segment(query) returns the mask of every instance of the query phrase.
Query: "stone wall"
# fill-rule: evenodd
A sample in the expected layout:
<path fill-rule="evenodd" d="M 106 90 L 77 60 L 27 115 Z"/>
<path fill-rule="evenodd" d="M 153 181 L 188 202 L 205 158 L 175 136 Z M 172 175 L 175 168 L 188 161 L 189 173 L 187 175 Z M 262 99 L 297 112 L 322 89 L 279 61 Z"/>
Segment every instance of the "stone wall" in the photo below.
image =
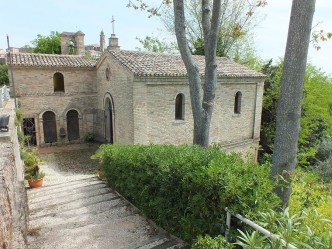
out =
<path fill-rule="evenodd" d="M 20 158 L 19 147 L 17 136 L 17 129 L 14 124 L 15 113 L 14 110 L 14 104 L 12 100 L 9 100 L 4 108 L 0 108 L 0 114 L 10 114 L 9 132 L 1 131 L 0 134 L 0 249 L 7 249 L 14 248 L 16 249 L 27 248 L 27 232 L 28 228 L 27 224 L 28 220 L 28 207 L 26 191 L 25 192 L 23 177 L 23 169 L 22 162 Z"/>
<path fill-rule="evenodd" d="M 141 143 L 146 144 L 153 143 L 157 144 L 164 143 L 173 144 L 192 143 L 193 139 L 193 123 L 192 112 L 188 80 L 186 77 L 181 78 L 149 77 L 137 77 L 134 81 L 134 114 L 135 136 L 135 143 Z M 249 153 L 256 155 L 256 152 L 259 140 L 263 89 L 263 82 L 259 79 L 233 78 L 219 79 L 217 83 L 215 104 L 210 129 L 210 142 L 220 144 L 225 150 Z M 184 120 L 175 120 L 175 99 L 178 94 L 183 94 L 185 103 L 184 112 Z M 238 91 L 242 92 L 241 103 L 241 114 L 234 113 L 235 96 Z"/>
<path fill-rule="evenodd" d="M 109 98 L 113 100 L 114 138 L 114 143 L 161 144 L 174 144 L 193 143 L 193 121 L 189 87 L 187 77 L 155 77 L 135 76 L 121 64 L 114 60 L 111 55 L 107 54 L 98 62 L 97 73 L 98 105 L 95 120 L 95 132 L 103 143 L 106 135 L 105 117 L 107 120 L 107 112 L 105 112 L 105 99 Z M 219 78 L 217 83 L 215 104 L 210 129 L 210 143 L 218 143 L 225 150 L 252 154 L 255 158 L 259 141 L 263 88 L 263 80 L 256 78 L 239 78 Z M 184 98 L 184 120 L 175 120 L 175 99 L 178 94 L 182 94 Z M 241 91 L 241 113 L 234 113 L 235 95 Z M 111 72 L 108 80 L 106 76 L 107 67 Z"/>
<path fill-rule="evenodd" d="M 66 117 L 68 110 L 76 110 L 79 115 L 79 128 L 80 140 L 82 140 L 87 133 L 92 133 L 94 125 L 93 122 L 94 109 L 96 105 L 97 92 L 96 73 L 95 69 L 63 68 L 42 68 L 14 67 L 14 76 L 16 84 L 16 94 L 21 103 L 21 107 L 25 118 L 35 118 L 37 145 L 44 145 L 44 136 L 42 115 L 46 111 L 51 111 L 55 113 L 56 119 L 57 138 L 58 143 L 68 143 L 68 136 L 64 137 L 60 137 L 60 128 L 64 128 L 67 134 L 67 121 Z M 55 92 L 53 84 L 53 75 L 57 72 L 63 73 L 64 79 L 64 92 Z"/>
<path fill-rule="evenodd" d="M 105 103 L 108 98 L 112 100 L 113 108 L 113 139 L 114 143 L 134 143 L 134 129 L 133 106 L 133 74 L 124 68 L 122 64 L 114 60 L 110 54 L 106 53 L 101 59 L 97 66 L 98 97 L 97 108 L 99 114 L 104 115 Z M 95 122 L 95 132 L 103 143 L 105 136 L 105 127 L 104 123 L 105 121 L 104 117 L 98 117 L 99 122 Z M 110 76 L 108 80 L 106 77 L 106 69 L 109 68 Z"/>

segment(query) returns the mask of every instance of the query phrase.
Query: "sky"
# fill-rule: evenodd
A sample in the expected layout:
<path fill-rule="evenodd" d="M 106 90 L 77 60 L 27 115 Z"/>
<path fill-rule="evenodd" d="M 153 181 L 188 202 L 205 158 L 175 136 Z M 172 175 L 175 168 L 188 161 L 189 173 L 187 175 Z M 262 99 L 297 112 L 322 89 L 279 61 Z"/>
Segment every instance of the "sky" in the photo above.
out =
<path fill-rule="evenodd" d="M 122 50 L 134 50 L 140 45 L 136 38 L 137 37 L 143 38 L 147 35 L 153 35 L 159 37 L 167 38 L 167 34 L 163 32 L 160 20 L 156 17 L 149 18 L 146 12 L 138 11 L 131 8 L 127 8 L 128 0 L 98 0 L 94 1 L 88 0 L 0 0 L 0 11 L 1 15 L 0 30 L 0 49 L 7 49 L 7 43 L 6 36 L 8 33 L 10 40 L 10 46 L 15 47 L 19 47 L 23 46 L 36 38 L 38 33 L 45 36 L 50 35 L 50 31 L 69 32 L 75 32 L 81 29 L 85 34 L 85 44 L 98 44 L 100 31 L 104 30 L 107 39 L 112 32 L 112 26 L 111 21 L 113 15 L 115 20 L 115 32 Z M 260 14 L 264 17 L 254 31 L 254 39 L 255 47 L 259 56 L 264 59 L 268 59 L 273 58 L 275 62 L 279 58 L 284 56 L 292 0 L 268 0 L 268 5 L 260 10 Z M 321 43 L 321 50 L 317 51 L 310 45 L 308 61 L 325 72 L 332 75 L 332 40 Z M 316 10 L 314 18 L 314 24 L 321 22 L 315 29 L 319 30 L 323 29 L 332 33 L 332 0 L 316 0 Z M 152 2 L 159 3 L 161 0 L 147 0 L 147 2 Z"/>

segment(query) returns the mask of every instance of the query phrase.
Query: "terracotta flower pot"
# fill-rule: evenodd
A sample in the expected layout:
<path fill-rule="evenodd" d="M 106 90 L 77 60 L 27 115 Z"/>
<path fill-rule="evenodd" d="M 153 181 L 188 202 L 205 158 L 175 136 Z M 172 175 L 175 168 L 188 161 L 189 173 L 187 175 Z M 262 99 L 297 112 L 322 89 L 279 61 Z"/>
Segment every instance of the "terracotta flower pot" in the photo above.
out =
<path fill-rule="evenodd" d="M 30 188 L 37 188 L 42 186 L 43 182 L 43 179 L 45 178 L 41 178 L 41 179 L 32 180 L 28 180 L 28 185 L 29 183 Z"/>

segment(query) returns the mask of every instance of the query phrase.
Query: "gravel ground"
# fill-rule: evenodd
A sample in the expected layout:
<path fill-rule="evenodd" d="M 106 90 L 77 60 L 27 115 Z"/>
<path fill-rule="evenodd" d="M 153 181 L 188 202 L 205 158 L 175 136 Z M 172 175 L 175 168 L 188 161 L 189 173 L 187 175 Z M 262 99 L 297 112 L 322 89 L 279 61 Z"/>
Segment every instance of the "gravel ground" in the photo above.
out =
<path fill-rule="evenodd" d="M 66 148 L 62 151 L 52 153 L 52 152 L 45 153 L 46 150 L 40 149 L 40 156 L 47 166 L 52 168 L 57 171 L 61 171 L 62 173 L 75 174 L 95 174 L 99 167 L 99 161 L 89 158 L 95 153 L 99 146 L 98 144 L 92 144 L 94 145 L 87 146 L 81 150 L 71 150 L 70 148 Z"/>
<path fill-rule="evenodd" d="M 59 147 L 58 146 L 50 147 L 39 148 L 40 157 L 43 162 L 40 166 L 40 170 L 45 173 L 44 186 L 47 186 L 64 182 L 85 178 L 92 174 L 96 174 L 99 167 L 99 161 L 89 158 L 95 153 L 99 146 L 99 144 L 94 144 L 90 145 L 82 144 L 84 145 L 73 144 L 75 145 L 70 145 Z"/>

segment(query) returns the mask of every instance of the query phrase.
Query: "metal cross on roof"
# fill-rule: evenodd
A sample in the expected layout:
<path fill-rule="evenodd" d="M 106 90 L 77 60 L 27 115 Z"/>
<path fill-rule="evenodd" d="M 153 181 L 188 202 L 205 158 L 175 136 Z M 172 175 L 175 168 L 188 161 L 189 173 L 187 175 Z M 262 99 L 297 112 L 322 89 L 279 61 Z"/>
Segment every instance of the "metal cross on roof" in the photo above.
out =
<path fill-rule="evenodd" d="M 112 26 L 112 34 L 115 34 L 114 28 L 114 24 L 115 20 L 113 16 L 112 17 L 112 22 L 111 20 Z"/>

